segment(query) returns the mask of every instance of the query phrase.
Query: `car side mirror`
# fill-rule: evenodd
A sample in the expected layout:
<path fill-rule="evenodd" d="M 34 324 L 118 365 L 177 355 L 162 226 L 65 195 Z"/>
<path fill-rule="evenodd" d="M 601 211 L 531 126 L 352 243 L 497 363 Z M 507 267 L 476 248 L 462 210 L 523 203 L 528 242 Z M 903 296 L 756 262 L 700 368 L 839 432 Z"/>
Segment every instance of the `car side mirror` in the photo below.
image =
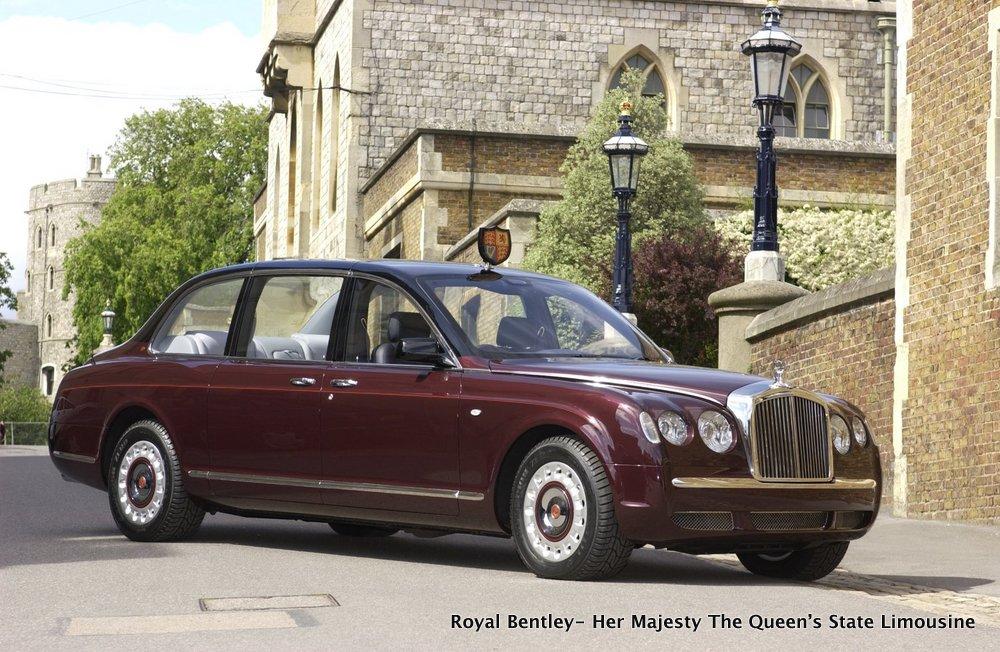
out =
<path fill-rule="evenodd" d="M 401 360 L 409 362 L 428 364 L 438 367 L 450 367 L 454 366 L 450 359 L 446 356 L 443 349 L 435 338 L 404 338 L 399 341 L 397 357 Z"/>

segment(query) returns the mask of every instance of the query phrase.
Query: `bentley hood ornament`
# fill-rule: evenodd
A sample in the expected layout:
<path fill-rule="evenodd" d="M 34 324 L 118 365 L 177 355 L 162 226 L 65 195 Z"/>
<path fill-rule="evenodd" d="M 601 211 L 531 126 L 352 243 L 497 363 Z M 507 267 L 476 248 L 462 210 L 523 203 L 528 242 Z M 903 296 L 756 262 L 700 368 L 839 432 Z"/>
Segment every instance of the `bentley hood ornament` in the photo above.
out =
<path fill-rule="evenodd" d="M 773 371 L 774 379 L 771 388 L 784 388 L 789 386 L 784 380 L 783 376 L 786 368 L 785 363 L 780 359 L 773 362 Z"/>

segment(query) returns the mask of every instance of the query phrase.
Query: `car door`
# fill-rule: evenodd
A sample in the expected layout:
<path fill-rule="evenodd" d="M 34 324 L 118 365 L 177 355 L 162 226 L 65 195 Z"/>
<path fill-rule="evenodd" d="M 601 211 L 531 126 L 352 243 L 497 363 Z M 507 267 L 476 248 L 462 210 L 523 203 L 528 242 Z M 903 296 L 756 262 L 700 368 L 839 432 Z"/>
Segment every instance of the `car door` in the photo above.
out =
<path fill-rule="evenodd" d="M 283 273 L 255 277 L 244 295 L 240 321 L 230 356 L 218 366 L 208 393 L 206 425 L 212 460 L 211 484 L 215 495 L 248 499 L 322 503 L 320 484 L 322 469 L 320 426 L 320 408 L 325 397 L 324 384 L 327 368 L 331 328 L 345 278 L 335 275 Z"/>
<path fill-rule="evenodd" d="M 440 337 L 416 304 L 399 286 L 371 278 L 353 278 L 349 305 L 337 327 L 344 335 L 338 348 L 338 360 L 327 368 L 327 399 L 322 404 L 324 495 L 327 503 L 340 506 L 449 515 L 458 514 L 458 411 L 461 386 L 460 370 L 408 363 L 397 356 L 400 341 L 405 338 Z"/>

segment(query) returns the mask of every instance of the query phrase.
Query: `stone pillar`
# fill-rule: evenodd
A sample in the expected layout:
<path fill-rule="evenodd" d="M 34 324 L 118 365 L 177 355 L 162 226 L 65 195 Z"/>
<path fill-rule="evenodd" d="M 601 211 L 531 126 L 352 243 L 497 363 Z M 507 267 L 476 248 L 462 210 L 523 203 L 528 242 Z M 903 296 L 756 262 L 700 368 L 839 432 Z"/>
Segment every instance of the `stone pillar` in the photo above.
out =
<path fill-rule="evenodd" d="M 719 369 L 748 373 L 751 363 L 751 349 L 746 337 L 746 329 L 756 316 L 809 293 L 808 291 L 784 282 L 784 261 L 778 252 L 768 251 L 752 251 L 745 259 L 745 282 L 720 290 L 709 296 L 708 300 L 719 320 Z"/>
<path fill-rule="evenodd" d="M 881 141 L 890 143 L 895 141 L 895 131 L 893 125 L 893 110 L 895 106 L 895 91 L 893 83 L 893 72 L 895 60 L 896 38 L 896 17 L 885 16 L 877 19 L 876 26 L 883 36 L 882 62 L 884 69 L 883 103 L 884 107 L 883 130 L 879 136 Z"/>

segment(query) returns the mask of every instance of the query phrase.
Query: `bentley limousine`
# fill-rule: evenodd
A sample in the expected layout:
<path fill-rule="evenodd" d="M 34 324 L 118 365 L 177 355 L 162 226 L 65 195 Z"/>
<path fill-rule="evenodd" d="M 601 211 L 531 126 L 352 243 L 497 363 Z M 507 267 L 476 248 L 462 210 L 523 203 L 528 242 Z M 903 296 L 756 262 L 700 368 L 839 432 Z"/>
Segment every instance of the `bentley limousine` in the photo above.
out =
<path fill-rule="evenodd" d="M 751 573 L 811 581 L 834 570 L 852 541 L 868 532 L 879 510 L 881 472 L 878 451 L 860 410 L 843 400 L 761 377 L 676 365 L 668 354 L 603 301 L 572 283 L 521 271 L 468 265 L 391 261 L 282 261 L 233 266 L 198 275 L 174 292 L 131 339 L 68 373 L 58 391 L 49 428 L 50 457 L 64 477 L 107 492 L 114 520 L 124 535 L 138 541 L 178 539 L 195 533 L 207 512 L 322 521 L 343 536 L 388 536 L 402 530 L 425 536 L 457 532 L 512 537 L 525 566 L 541 577 L 594 580 L 623 569 L 633 549 L 646 544 L 691 553 L 734 552 Z"/>

